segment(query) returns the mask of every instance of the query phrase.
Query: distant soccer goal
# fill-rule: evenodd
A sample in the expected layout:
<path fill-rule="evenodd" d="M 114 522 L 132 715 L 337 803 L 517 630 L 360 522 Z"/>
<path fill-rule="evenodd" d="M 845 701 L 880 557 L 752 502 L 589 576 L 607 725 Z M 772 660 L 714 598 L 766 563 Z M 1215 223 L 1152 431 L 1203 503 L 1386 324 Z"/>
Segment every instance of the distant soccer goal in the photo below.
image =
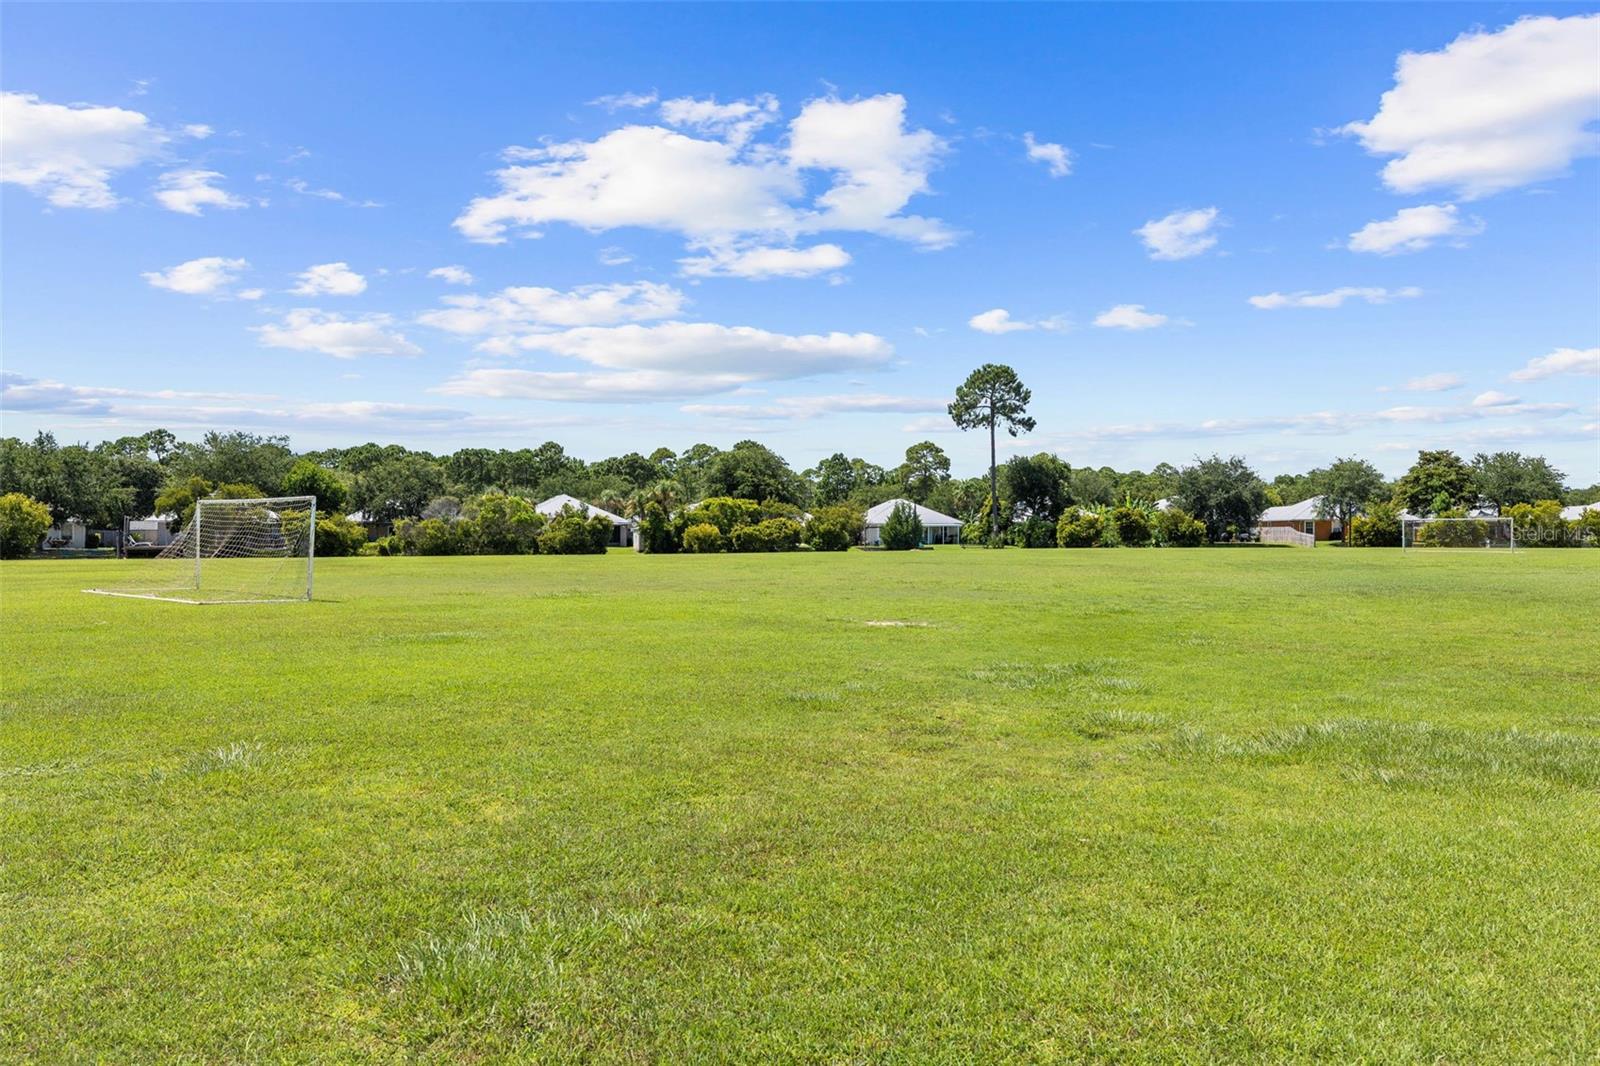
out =
<path fill-rule="evenodd" d="M 315 551 L 316 497 L 304 496 L 237 500 L 205 498 L 197 502 L 194 516 L 180 534 L 153 559 L 131 559 L 105 563 L 116 570 L 103 585 L 83 591 L 101 594 L 156 599 L 193 604 L 282 602 L 312 598 Z"/>
<path fill-rule="evenodd" d="M 1453 549 L 1460 550 L 1485 549 L 1514 550 L 1516 546 L 1514 520 L 1508 517 L 1451 517 L 1453 518 L 1405 519 L 1402 523 L 1402 548 L 1407 551 L 1426 549 Z"/>

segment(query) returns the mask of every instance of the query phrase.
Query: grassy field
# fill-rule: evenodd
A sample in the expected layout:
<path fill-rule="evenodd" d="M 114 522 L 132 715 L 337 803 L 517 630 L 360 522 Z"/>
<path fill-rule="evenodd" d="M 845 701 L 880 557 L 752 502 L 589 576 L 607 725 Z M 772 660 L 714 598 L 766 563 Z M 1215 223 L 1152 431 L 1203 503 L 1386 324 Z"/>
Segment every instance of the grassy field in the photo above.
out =
<path fill-rule="evenodd" d="M 796 1061 L 1595 1061 L 1600 1038 L 1600 551 L 1410 556 L 1379 550 L 940 551 L 907 554 L 322 560 L 313 604 L 195 607 L 80 595 L 115 562 L 12 563 L 0 568 L 0 1059 Z"/>

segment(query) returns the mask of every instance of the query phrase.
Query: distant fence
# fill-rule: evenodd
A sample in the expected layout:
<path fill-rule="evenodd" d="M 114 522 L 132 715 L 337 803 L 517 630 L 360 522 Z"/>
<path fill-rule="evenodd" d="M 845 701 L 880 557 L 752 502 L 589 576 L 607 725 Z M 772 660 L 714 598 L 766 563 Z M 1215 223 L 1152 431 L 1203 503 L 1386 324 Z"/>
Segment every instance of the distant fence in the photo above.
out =
<path fill-rule="evenodd" d="M 1302 547 L 1315 547 L 1315 536 L 1289 527 L 1275 526 L 1260 527 L 1257 531 L 1260 542 L 1285 544 Z"/>

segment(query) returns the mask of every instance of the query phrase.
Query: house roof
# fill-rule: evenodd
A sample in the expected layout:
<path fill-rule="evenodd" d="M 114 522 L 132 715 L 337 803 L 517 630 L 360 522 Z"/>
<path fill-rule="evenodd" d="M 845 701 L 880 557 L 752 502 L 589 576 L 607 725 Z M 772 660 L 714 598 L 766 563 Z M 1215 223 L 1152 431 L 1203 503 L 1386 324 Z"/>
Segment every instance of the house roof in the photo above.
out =
<path fill-rule="evenodd" d="M 1314 520 L 1322 516 L 1318 513 L 1323 496 L 1319 495 L 1292 504 L 1269 507 L 1261 514 L 1259 522 Z"/>
<path fill-rule="evenodd" d="M 1590 503 L 1564 507 L 1559 514 L 1563 520 L 1572 521 L 1580 519 L 1587 511 L 1600 511 L 1600 503 Z"/>
<path fill-rule="evenodd" d="M 629 522 L 620 516 L 566 494 L 559 494 L 536 504 L 535 511 L 548 517 L 556 515 L 565 508 L 570 507 L 582 510 L 590 517 L 603 516 L 611 520 L 614 525 L 625 525 Z"/>
<path fill-rule="evenodd" d="M 865 520 L 865 526 L 883 526 L 898 504 L 906 504 L 912 506 L 924 526 L 962 526 L 961 520 L 908 500 L 896 498 L 881 503 L 867 510 Z"/>

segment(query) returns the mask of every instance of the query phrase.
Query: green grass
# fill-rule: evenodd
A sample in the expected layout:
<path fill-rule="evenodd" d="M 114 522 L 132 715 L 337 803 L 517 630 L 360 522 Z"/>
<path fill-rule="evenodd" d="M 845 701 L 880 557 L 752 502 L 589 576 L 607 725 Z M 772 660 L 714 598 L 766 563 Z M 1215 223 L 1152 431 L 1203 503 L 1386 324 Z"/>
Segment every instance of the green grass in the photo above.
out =
<path fill-rule="evenodd" d="M 1407 557 L 1388 551 L 943 551 L 908 554 L 323 560 L 313 604 L 194 607 L 80 595 L 115 562 L 19 563 L 0 566 L 0 1059 L 130 1061 L 1077 1061 L 1594 1061 L 1600 1044 L 1600 551 Z"/>

